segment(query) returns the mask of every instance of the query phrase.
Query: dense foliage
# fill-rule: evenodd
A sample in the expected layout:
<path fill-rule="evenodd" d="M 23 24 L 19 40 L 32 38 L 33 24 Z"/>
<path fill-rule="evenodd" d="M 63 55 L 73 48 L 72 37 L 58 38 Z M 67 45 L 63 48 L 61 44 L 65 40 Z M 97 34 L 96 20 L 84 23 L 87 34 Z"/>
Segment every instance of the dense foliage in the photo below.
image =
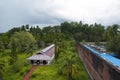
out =
<path fill-rule="evenodd" d="M 63 41 L 63 43 L 62 41 L 60 45 L 60 43 L 58 44 L 59 48 L 59 55 L 56 62 L 55 58 L 54 61 L 50 64 L 52 65 L 46 66 L 42 66 L 38 67 L 32 75 L 30 79 L 31 80 L 90 80 L 90 79 L 85 69 L 84 68 L 83 64 L 80 59 L 76 51 L 75 45 L 73 41 Z"/>
<path fill-rule="evenodd" d="M 116 53 L 119 54 L 120 46 L 120 26 L 116 24 L 108 26 L 106 29 L 103 25 L 95 23 L 96 24 L 87 24 L 81 22 L 83 21 L 78 22 L 64 22 L 59 25 L 51 26 L 47 26 L 42 29 L 38 26 L 23 25 L 20 27 L 15 27 L 5 33 L 0 33 L 0 77 L 6 80 L 17 80 L 17 77 L 19 77 L 19 80 L 22 78 L 19 76 L 23 76 L 27 71 L 30 67 L 28 64 L 29 63 L 25 60 L 23 60 L 32 54 L 27 54 L 33 52 L 36 50 L 44 48 L 44 47 L 50 45 L 48 44 L 54 43 L 57 45 L 56 49 L 55 64 L 57 63 L 61 63 L 57 65 L 57 67 L 60 66 L 64 67 L 58 71 L 61 71 L 61 75 L 65 75 L 69 76 L 67 78 L 75 79 L 74 78 L 76 77 L 73 75 L 76 74 L 80 74 L 76 72 L 76 70 L 77 68 L 76 64 L 72 63 L 75 61 L 72 59 L 66 58 L 67 55 L 71 56 L 73 55 L 68 53 L 75 53 L 73 52 L 68 52 L 71 50 L 66 48 L 67 47 L 72 48 L 73 45 L 71 46 L 67 44 L 72 44 L 66 41 L 71 41 L 76 43 L 88 41 L 86 42 L 98 42 L 96 43 L 103 42 L 107 42 L 107 46 L 106 46 L 108 50 Z M 16 77 L 10 76 L 12 77 L 8 78 L 9 76 L 7 75 L 13 75 L 11 74 L 15 74 Z M 65 71 L 67 72 L 64 72 L 64 69 L 69 69 Z M 52 65 L 54 66 L 50 68 L 54 68 L 55 66 L 56 65 Z M 21 57 L 22 54 L 25 57 Z M 65 77 L 61 77 L 62 80 Z M 3 64 L 2 62 L 6 61 Z M 72 72 L 74 72 L 76 73 L 73 74 Z M 9 72 L 6 74 L 4 73 Z M 3 68 L 4 66 L 5 70 Z M 22 70 L 22 71 L 19 70 L 23 69 Z M 31 76 L 34 77 L 34 76 L 35 75 Z M 35 78 L 38 79 L 38 77 Z M 71 49 L 74 50 L 76 49 Z M 66 68 L 69 67 L 71 68 Z M 71 72 L 72 69 L 73 71 Z M 64 61 L 65 59 L 65 63 Z M 79 80 L 79 76 L 78 79 Z"/>
<path fill-rule="evenodd" d="M 19 52 L 30 52 L 34 50 L 35 48 L 36 50 L 36 44 L 35 46 L 36 42 L 36 41 L 34 37 L 31 33 L 22 31 L 20 32 L 16 32 L 11 38 L 10 44 L 9 44 L 11 49 L 13 49 L 14 48 Z M 12 51 L 13 50 L 11 50 L 11 51 Z"/>
<path fill-rule="evenodd" d="M 120 56 L 120 35 L 116 36 L 114 38 L 107 42 L 107 50 L 114 52 L 119 55 L 117 56 Z"/>
<path fill-rule="evenodd" d="M 120 26 L 118 25 L 112 25 L 114 26 L 109 26 L 106 30 L 104 34 L 105 37 L 107 41 L 106 48 L 107 50 L 115 53 L 119 55 L 120 57 Z"/>

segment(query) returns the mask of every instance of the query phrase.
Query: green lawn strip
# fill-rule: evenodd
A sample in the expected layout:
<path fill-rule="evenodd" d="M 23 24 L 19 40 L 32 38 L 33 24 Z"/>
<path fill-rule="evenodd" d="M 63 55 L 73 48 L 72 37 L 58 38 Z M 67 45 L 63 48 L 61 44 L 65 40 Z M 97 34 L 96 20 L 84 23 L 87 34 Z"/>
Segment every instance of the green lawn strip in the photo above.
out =
<path fill-rule="evenodd" d="M 78 79 L 76 80 L 90 80 L 88 75 L 77 53 L 75 48 L 72 44 L 72 43 L 68 41 L 67 43 L 66 41 L 65 47 L 61 48 L 60 51 L 59 56 L 56 62 L 55 58 L 50 65 L 43 66 L 39 66 L 33 73 L 30 78 L 30 80 L 67 80 L 67 76 L 60 74 L 59 75 L 59 70 L 60 68 L 63 64 L 66 58 L 73 54 L 75 54 L 75 59 L 79 60 L 74 64 L 80 63 L 79 64 L 79 68 L 81 69 L 78 69 Z M 3 76 L 3 80 L 21 80 L 24 76 L 27 72 L 28 74 L 28 72 L 32 66 L 28 61 L 27 58 L 33 54 L 22 53 L 20 54 L 19 52 L 17 60 L 11 65 L 9 64 L 9 60 L 10 58 L 8 52 L 9 54 L 10 50 L 6 50 L 2 55 L 0 58 L 0 60 L 6 61 L 5 62 L 5 70 Z M 35 52 L 34 53 L 35 55 Z"/>
<path fill-rule="evenodd" d="M 66 80 L 64 76 L 58 74 L 58 65 L 47 65 L 45 66 L 40 66 L 35 70 L 30 79 L 33 80 Z"/>
<path fill-rule="evenodd" d="M 65 48 L 61 49 L 59 56 L 56 62 L 55 59 L 53 60 L 51 65 L 43 66 L 39 66 L 33 73 L 30 79 L 31 80 L 67 80 L 67 76 L 63 75 L 62 75 L 58 73 L 59 71 L 58 72 L 59 68 L 63 65 L 64 60 L 68 57 L 73 54 L 75 54 L 75 56 L 78 61 L 79 65 L 78 64 L 79 67 L 78 72 L 78 76 L 77 80 L 90 80 L 90 79 L 87 72 L 86 71 L 83 65 L 83 64 L 80 59 L 78 55 L 74 46 L 70 44 L 68 44 L 70 42 L 67 42 L 67 44 Z M 77 62 L 76 63 L 77 65 Z"/>

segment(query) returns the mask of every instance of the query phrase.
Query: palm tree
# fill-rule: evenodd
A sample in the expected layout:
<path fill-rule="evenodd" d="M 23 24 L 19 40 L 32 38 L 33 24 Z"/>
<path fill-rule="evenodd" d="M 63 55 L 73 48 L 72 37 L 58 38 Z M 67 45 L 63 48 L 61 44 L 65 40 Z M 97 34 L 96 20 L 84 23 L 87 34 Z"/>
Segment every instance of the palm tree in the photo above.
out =
<path fill-rule="evenodd" d="M 119 30 L 118 30 L 120 27 L 119 25 L 115 24 L 113 26 L 112 24 L 112 29 L 114 36 L 118 35 L 119 34 Z"/>
<path fill-rule="evenodd" d="M 108 41 L 112 39 L 119 34 L 119 30 L 120 26 L 116 24 L 115 24 L 111 26 L 108 26 L 104 34 L 104 36 Z"/>
<path fill-rule="evenodd" d="M 68 79 L 69 80 L 73 80 L 73 77 L 74 79 L 77 74 L 79 72 L 77 71 L 78 69 L 78 67 L 75 63 L 75 61 L 74 57 L 76 56 L 72 55 L 71 57 L 66 59 L 63 64 L 63 65 L 60 70 L 62 74 L 67 75 Z"/>

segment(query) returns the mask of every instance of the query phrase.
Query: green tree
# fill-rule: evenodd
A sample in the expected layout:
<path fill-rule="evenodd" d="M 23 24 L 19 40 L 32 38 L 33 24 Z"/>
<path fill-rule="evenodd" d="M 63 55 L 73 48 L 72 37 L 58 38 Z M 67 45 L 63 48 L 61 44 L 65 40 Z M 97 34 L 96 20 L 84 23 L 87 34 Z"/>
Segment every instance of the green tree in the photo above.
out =
<path fill-rule="evenodd" d="M 29 24 L 28 24 L 25 26 L 28 31 L 29 29 Z"/>
<path fill-rule="evenodd" d="M 22 25 L 21 27 L 21 31 L 26 31 L 25 26 L 26 25 Z"/>
<path fill-rule="evenodd" d="M 100 24 L 95 23 L 93 28 L 94 34 L 94 38 L 93 38 L 95 42 L 99 42 L 103 40 L 103 38 L 104 28 L 105 27 Z"/>
<path fill-rule="evenodd" d="M 22 31 L 23 32 L 16 32 L 11 38 L 11 42 L 10 43 L 11 49 L 13 49 L 13 53 L 15 49 L 14 48 L 15 46 L 16 48 L 16 50 L 19 52 L 30 52 L 35 49 L 36 49 L 36 41 L 32 34 L 31 33 Z"/>
<path fill-rule="evenodd" d="M 0 38 L 1 48 L 3 45 L 3 48 L 8 49 L 8 45 L 10 40 L 7 33 L 5 33 L 1 35 Z"/>
<path fill-rule="evenodd" d="M 48 27 L 44 27 L 42 30 L 43 33 L 45 34 L 53 32 L 53 28 L 50 26 L 46 26 Z"/>
<path fill-rule="evenodd" d="M 85 40 L 85 34 L 83 33 L 75 33 L 73 36 L 75 41 L 77 42 L 75 43 L 79 43 L 84 40 Z"/>
<path fill-rule="evenodd" d="M 10 60 L 9 64 L 13 64 L 17 59 L 17 54 L 16 50 L 17 46 L 15 39 L 12 39 L 11 46 L 11 47 Z"/>
<path fill-rule="evenodd" d="M 0 52 L 4 52 L 5 48 L 2 41 L 0 41 Z"/>
<path fill-rule="evenodd" d="M 112 39 L 107 42 L 107 47 L 106 45 L 107 50 L 115 53 L 119 55 L 120 57 L 120 34 L 117 36 L 116 36 Z"/>
<path fill-rule="evenodd" d="M 104 33 L 104 38 L 108 41 L 112 39 L 120 33 L 119 29 L 120 27 L 119 25 L 115 24 L 111 26 L 108 26 Z"/>
<path fill-rule="evenodd" d="M 75 56 L 76 55 L 72 55 L 72 56 L 66 59 L 63 64 L 60 70 L 61 73 L 65 75 L 67 75 L 68 79 L 68 80 L 72 80 L 75 79 L 76 75 L 77 77 L 78 71 L 77 73 L 78 67 L 75 63 L 76 62 L 74 58 Z"/>
<path fill-rule="evenodd" d="M 40 26 L 35 26 L 37 27 L 32 27 L 30 28 L 30 32 L 35 38 L 38 48 L 42 47 L 41 46 L 42 38 L 42 32 L 41 28 L 38 27 Z"/>

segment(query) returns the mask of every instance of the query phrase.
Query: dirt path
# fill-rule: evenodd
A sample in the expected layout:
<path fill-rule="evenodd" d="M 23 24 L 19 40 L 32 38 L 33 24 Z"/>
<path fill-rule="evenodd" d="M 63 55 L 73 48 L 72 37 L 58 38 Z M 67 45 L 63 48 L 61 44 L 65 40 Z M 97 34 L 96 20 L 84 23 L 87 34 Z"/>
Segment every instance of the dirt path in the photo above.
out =
<path fill-rule="evenodd" d="M 28 73 L 24 76 L 22 80 L 29 80 L 29 79 L 31 75 L 37 67 L 38 66 L 32 66 L 32 67 Z"/>

